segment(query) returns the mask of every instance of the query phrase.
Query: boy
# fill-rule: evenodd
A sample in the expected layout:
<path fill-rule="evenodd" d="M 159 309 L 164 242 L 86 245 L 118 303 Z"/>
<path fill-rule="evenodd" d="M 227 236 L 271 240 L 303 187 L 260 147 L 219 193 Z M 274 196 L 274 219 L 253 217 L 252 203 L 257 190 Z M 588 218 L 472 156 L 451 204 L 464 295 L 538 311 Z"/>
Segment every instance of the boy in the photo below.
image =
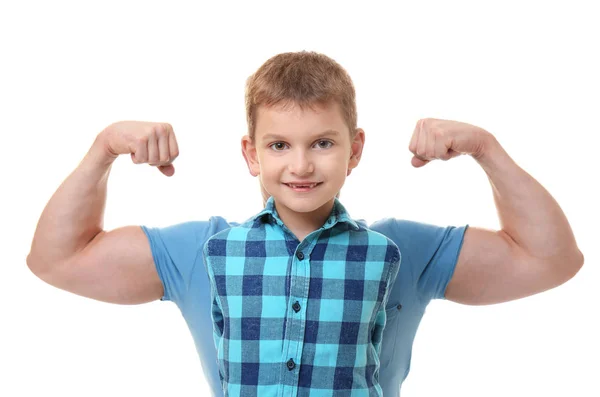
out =
<path fill-rule="evenodd" d="M 472 305 L 497 303 L 525 297 L 554 287 L 570 279 L 582 266 L 583 260 L 566 217 L 556 202 L 542 186 L 514 162 L 490 133 L 478 127 L 454 121 L 428 119 L 417 122 L 409 148 L 414 153 L 413 166 L 420 167 L 435 159 L 446 160 L 460 154 L 471 155 L 486 173 L 491 183 L 502 229 L 494 231 L 472 227 L 440 227 L 388 218 L 370 225 L 370 229 L 385 235 L 396 244 L 402 255 L 402 262 L 386 308 L 387 320 L 382 334 L 379 383 L 385 396 L 399 396 L 401 384 L 409 372 L 412 342 L 427 304 L 433 299 L 446 299 Z M 130 154 L 134 163 L 150 163 L 169 176 L 175 172 L 172 163 L 179 153 L 171 125 L 145 122 L 118 122 L 101 132 L 81 163 L 56 191 L 41 215 L 27 261 L 29 268 L 41 279 L 57 287 L 98 300 L 124 304 L 135 304 L 159 299 L 175 301 L 191 329 L 205 373 L 214 393 L 221 395 L 215 348 L 211 332 L 211 307 L 210 290 L 202 259 L 202 248 L 210 237 L 237 224 L 216 216 L 205 222 L 192 222 L 161 229 L 131 226 L 104 232 L 102 225 L 107 181 L 112 163 L 118 155 Z M 264 128 L 296 137 L 290 142 L 281 139 L 257 141 L 261 146 L 251 144 L 252 140 L 244 137 L 243 152 L 251 174 L 260 177 L 263 197 L 301 194 L 283 183 L 340 181 L 341 175 L 321 180 L 323 170 L 314 166 L 315 151 L 330 144 L 304 145 L 305 134 L 323 132 L 323 124 L 336 124 L 340 113 L 344 121 L 353 119 L 354 100 L 339 106 L 301 110 L 292 106 L 289 112 L 262 109 L 270 118 L 261 119 L 261 108 L 247 107 L 249 134 L 254 130 L 258 112 L 258 122 L 271 120 Z M 308 194 L 314 200 L 304 200 L 295 196 L 291 204 L 281 206 L 280 217 L 299 241 L 321 226 L 327 218 L 312 202 L 331 186 L 324 184 Z M 354 158 L 347 152 L 348 175 L 359 160 L 365 133 L 357 128 L 351 147 Z M 276 143 L 275 149 L 288 150 L 295 157 L 282 169 L 282 156 L 268 152 L 266 144 Z M 283 171 L 304 175 L 293 179 L 283 179 Z M 312 216 L 289 217 L 291 210 Z M 335 77 L 334 66 L 323 69 Z M 350 128 L 351 123 L 334 129 Z"/>
<path fill-rule="evenodd" d="M 395 282 L 400 256 L 395 244 L 380 234 L 356 224 L 336 197 L 350 171 L 358 165 L 365 132 L 356 128 L 355 110 L 341 107 L 354 102 L 354 91 L 350 80 L 342 68 L 321 54 L 281 54 L 270 59 L 248 80 L 246 101 L 251 118 L 249 133 L 243 140 L 243 149 L 253 175 L 260 176 L 262 185 L 271 193 L 264 210 L 244 223 L 216 234 L 206 242 L 204 257 L 211 283 L 215 342 L 225 395 L 260 396 L 298 396 L 343 394 L 361 396 L 377 396 L 382 394 L 378 381 L 380 340 L 386 318 L 385 307 L 390 287 Z"/>

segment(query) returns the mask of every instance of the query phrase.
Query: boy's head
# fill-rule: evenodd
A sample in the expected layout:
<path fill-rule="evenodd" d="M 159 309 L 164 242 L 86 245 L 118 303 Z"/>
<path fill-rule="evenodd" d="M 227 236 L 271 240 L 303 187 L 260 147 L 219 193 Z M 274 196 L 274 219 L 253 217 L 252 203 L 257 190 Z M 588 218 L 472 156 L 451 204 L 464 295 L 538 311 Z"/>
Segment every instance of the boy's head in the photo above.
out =
<path fill-rule="evenodd" d="M 242 138 L 242 150 L 251 174 L 260 178 L 264 193 L 275 198 L 279 211 L 282 206 L 294 212 L 312 212 L 322 208 L 329 209 L 352 169 L 358 165 L 364 143 L 364 131 L 356 127 L 357 118 L 354 86 L 349 75 L 337 62 L 322 54 L 303 52 L 279 54 L 266 61 L 246 82 L 246 111 L 248 126 L 248 134 Z"/>

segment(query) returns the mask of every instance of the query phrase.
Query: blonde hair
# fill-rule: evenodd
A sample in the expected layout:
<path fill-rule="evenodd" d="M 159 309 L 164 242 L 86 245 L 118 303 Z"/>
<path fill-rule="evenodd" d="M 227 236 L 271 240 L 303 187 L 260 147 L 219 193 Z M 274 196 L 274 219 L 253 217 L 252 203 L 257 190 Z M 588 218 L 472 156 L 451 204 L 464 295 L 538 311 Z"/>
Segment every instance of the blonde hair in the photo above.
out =
<path fill-rule="evenodd" d="M 303 109 L 307 107 L 311 108 L 315 105 L 327 105 L 333 102 L 338 104 L 342 112 L 342 116 L 350 131 L 351 139 L 355 137 L 357 126 L 357 115 L 354 85 L 346 70 L 334 60 L 322 54 L 314 52 L 301 51 L 284 53 L 279 54 L 269 59 L 252 75 L 247 79 L 245 93 L 246 115 L 250 139 L 254 142 L 255 134 L 257 111 L 260 106 L 269 106 L 281 105 L 285 107 L 298 105 Z"/>

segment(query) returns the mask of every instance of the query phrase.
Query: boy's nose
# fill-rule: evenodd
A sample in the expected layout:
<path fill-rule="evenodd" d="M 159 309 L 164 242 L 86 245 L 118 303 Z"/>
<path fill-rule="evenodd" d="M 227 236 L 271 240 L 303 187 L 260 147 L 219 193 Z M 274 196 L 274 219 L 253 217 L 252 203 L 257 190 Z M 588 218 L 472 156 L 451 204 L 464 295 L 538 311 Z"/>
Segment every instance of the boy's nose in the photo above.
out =
<path fill-rule="evenodd" d="M 312 173 L 314 171 L 314 167 L 313 163 L 309 157 L 304 152 L 298 151 L 293 158 L 288 167 L 288 170 L 292 173 L 296 175 L 303 175 Z"/>

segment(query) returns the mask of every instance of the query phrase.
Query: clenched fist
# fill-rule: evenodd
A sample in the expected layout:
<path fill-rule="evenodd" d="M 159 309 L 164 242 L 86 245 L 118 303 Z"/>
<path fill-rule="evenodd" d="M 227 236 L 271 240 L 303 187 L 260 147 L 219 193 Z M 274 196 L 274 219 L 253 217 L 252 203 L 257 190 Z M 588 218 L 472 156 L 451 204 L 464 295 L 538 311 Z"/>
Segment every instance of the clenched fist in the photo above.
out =
<path fill-rule="evenodd" d="M 414 167 L 421 167 L 433 160 L 438 159 L 445 161 L 463 154 L 467 154 L 472 156 L 476 159 L 483 155 L 486 146 L 492 136 L 489 132 L 479 127 L 465 123 L 456 121 L 429 118 L 418 120 L 409 145 L 409 149 L 414 155 L 411 162 Z"/>
<path fill-rule="evenodd" d="M 130 154 L 132 161 L 136 164 L 147 163 L 152 166 L 156 166 L 161 172 L 167 176 L 172 176 L 175 171 L 172 163 L 179 154 L 179 151 L 176 139 L 172 126 L 167 123 L 162 123 L 135 121 L 121 121 L 108 126 L 101 134 L 104 147 L 107 155 L 114 158 L 124 154 Z"/>

